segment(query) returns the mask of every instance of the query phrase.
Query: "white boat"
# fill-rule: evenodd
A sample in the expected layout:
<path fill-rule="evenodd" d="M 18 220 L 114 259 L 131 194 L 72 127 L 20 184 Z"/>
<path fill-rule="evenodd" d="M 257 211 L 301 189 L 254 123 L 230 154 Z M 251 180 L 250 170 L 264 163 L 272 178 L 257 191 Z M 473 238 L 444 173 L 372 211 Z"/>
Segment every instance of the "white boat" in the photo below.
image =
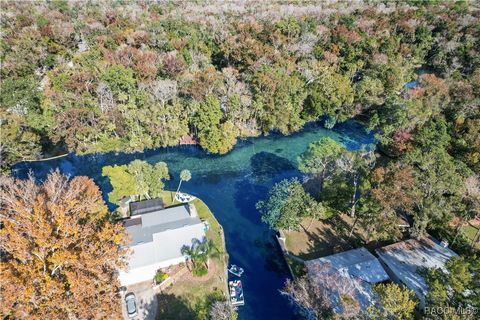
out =
<path fill-rule="evenodd" d="M 229 285 L 230 297 L 231 302 L 234 307 L 241 306 L 245 305 L 244 304 L 244 300 L 243 289 L 242 284 L 240 280 L 237 280 L 233 281 L 229 281 Z"/>
<path fill-rule="evenodd" d="M 243 268 L 239 267 L 236 265 L 231 265 L 229 269 L 227 270 L 231 273 L 239 277 L 241 277 L 244 272 Z"/>
<path fill-rule="evenodd" d="M 175 200 L 179 202 L 186 203 L 187 203 L 196 199 L 197 198 L 193 196 L 188 194 L 182 193 L 177 193 L 175 196 Z"/>

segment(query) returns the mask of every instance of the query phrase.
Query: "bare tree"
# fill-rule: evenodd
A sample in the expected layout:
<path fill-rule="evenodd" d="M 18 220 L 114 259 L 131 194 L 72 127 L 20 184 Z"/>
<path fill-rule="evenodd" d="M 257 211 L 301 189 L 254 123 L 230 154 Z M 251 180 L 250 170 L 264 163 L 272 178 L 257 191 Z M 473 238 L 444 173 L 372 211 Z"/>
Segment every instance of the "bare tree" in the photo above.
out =
<path fill-rule="evenodd" d="M 157 100 L 163 105 L 170 100 L 172 100 L 177 94 L 177 81 L 173 80 L 167 80 L 161 80 L 153 81 L 149 83 L 143 83 L 139 85 L 140 89 L 143 89 L 150 93 Z"/>
<path fill-rule="evenodd" d="M 104 113 L 110 110 L 115 107 L 115 103 L 114 99 L 113 94 L 108 85 L 103 82 L 100 82 L 96 90 L 96 93 L 98 98 L 101 111 Z"/>
<path fill-rule="evenodd" d="M 293 281 L 289 279 L 287 280 L 281 294 L 288 296 L 291 301 L 299 308 L 300 314 L 308 320 L 325 319 L 329 319 L 332 314 L 331 305 L 324 292 L 320 287 L 313 283 L 311 279 L 307 277 L 303 277 Z"/>
<path fill-rule="evenodd" d="M 298 306 L 301 314 L 307 319 L 332 319 L 333 312 L 337 312 L 340 317 L 346 319 L 357 316 L 360 310 L 358 301 L 355 299 L 355 295 L 361 286 L 361 284 L 359 280 L 350 276 L 348 272 L 343 269 L 337 270 L 329 263 L 316 262 L 308 264 L 308 276 L 292 281 L 288 279 L 281 293 L 288 296 L 296 306 Z"/>
<path fill-rule="evenodd" d="M 233 307 L 231 303 L 228 301 L 215 301 L 211 306 L 209 312 L 209 319 L 212 320 L 231 320 L 236 319 L 236 312 Z"/>

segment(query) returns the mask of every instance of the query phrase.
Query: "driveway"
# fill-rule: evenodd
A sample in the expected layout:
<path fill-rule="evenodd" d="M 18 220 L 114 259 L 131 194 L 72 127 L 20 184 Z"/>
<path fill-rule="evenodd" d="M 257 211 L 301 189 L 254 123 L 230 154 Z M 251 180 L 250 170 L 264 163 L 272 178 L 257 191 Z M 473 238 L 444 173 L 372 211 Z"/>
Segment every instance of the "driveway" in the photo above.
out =
<path fill-rule="evenodd" d="M 126 312 L 124 297 L 125 295 L 122 296 L 122 311 L 125 319 L 132 320 L 130 319 L 139 320 L 154 320 L 157 312 L 158 304 L 157 300 L 156 293 L 152 287 L 151 281 L 137 284 L 128 287 L 126 293 L 132 292 L 135 294 L 136 298 L 137 311 L 138 315 L 133 318 L 129 318 Z"/>

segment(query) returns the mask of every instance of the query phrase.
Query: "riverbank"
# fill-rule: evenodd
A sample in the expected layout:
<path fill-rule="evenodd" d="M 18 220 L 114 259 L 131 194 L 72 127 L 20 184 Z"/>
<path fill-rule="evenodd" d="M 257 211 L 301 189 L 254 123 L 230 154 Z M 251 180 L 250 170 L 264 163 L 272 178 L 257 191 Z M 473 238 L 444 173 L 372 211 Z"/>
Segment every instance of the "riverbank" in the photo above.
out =
<path fill-rule="evenodd" d="M 194 195 L 203 201 L 214 214 L 224 231 L 230 263 L 240 266 L 245 270 L 242 282 L 247 304 L 237 311 L 241 320 L 272 319 L 292 320 L 296 318 L 288 301 L 280 292 L 290 274 L 279 249 L 273 238 L 268 226 L 261 221 L 261 216 L 255 206 L 258 201 L 264 199 L 273 184 L 283 179 L 301 175 L 296 166 L 296 158 L 307 149 L 309 144 L 325 137 L 329 137 L 341 143 L 349 150 L 356 150 L 375 141 L 372 133 L 365 130 L 357 122 L 348 122 L 338 125 L 332 130 L 326 130 L 320 125 L 308 125 L 300 132 L 287 136 L 276 134 L 240 141 L 230 153 L 221 156 L 208 154 L 197 146 L 190 146 L 149 149 L 141 153 L 112 153 L 80 156 L 73 154 L 49 161 L 19 163 L 12 169 L 12 175 L 19 178 L 27 178 L 31 172 L 37 181 L 43 181 L 52 170 L 57 170 L 71 177 L 86 176 L 93 178 L 100 187 L 105 199 L 111 210 L 117 207 L 108 201 L 107 194 L 113 190 L 108 178 L 102 175 L 102 168 L 107 165 L 124 165 L 138 159 L 153 164 L 160 162 L 167 163 L 171 179 L 165 182 L 165 189 L 176 190 L 179 182 L 178 178 L 182 170 L 188 169 L 192 176 L 188 183 L 182 184 L 182 192 Z M 177 300 L 173 294 L 163 298 Z"/>
<path fill-rule="evenodd" d="M 209 229 L 206 233 L 207 239 L 213 242 L 214 252 L 210 260 L 209 265 L 208 272 L 205 276 L 199 277 L 194 276 L 190 271 L 184 272 L 170 285 L 166 288 L 162 289 L 161 293 L 157 295 L 158 307 L 156 319 L 168 320 L 169 319 L 176 320 L 191 319 L 207 312 L 208 305 L 212 300 L 227 299 L 227 285 L 226 270 L 228 258 L 226 248 L 223 228 L 219 223 L 210 209 L 202 200 L 198 198 L 191 202 L 196 207 L 198 215 L 202 221 L 208 221 Z M 175 192 L 167 191 L 163 191 L 162 196 L 166 207 L 178 205 L 179 203 L 174 200 Z"/>

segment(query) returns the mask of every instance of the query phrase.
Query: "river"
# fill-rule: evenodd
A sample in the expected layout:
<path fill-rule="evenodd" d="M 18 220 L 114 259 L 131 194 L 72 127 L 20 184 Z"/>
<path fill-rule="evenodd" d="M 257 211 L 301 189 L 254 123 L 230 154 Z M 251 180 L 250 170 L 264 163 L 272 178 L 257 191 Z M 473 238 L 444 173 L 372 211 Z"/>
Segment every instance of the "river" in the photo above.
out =
<path fill-rule="evenodd" d="M 107 201 L 106 194 L 112 190 L 107 179 L 101 176 L 101 170 L 104 165 L 126 164 L 135 159 L 141 159 L 153 163 L 161 161 L 167 162 L 172 179 L 166 183 L 166 188 L 174 190 L 178 183 L 179 172 L 183 169 L 190 169 L 193 179 L 182 184 L 182 191 L 192 194 L 202 199 L 211 209 L 224 228 L 227 248 L 230 258 L 230 263 L 239 265 L 245 269 L 245 273 L 242 277 L 246 305 L 239 308 L 239 319 L 245 320 L 262 319 L 295 319 L 292 306 L 288 302 L 279 292 L 288 276 L 288 272 L 280 250 L 274 240 L 273 234 L 261 220 L 254 203 L 266 196 L 269 189 L 274 183 L 286 178 L 300 175 L 296 167 L 296 159 L 306 148 L 308 144 L 328 136 L 344 144 L 348 149 L 355 150 L 365 145 L 374 143 L 373 135 L 365 131 L 362 126 L 355 122 L 339 124 L 332 130 L 327 130 L 318 124 L 311 124 L 301 131 L 289 136 L 282 136 L 277 134 L 240 141 L 230 153 L 221 156 L 208 154 L 196 146 L 183 146 L 150 150 L 139 153 L 114 153 L 79 156 L 72 154 L 65 157 L 47 161 L 18 163 L 11 170 L 16 177 L 25 178 L 30 171 L 37 180 L 43 180 L 50 171 L 58 168 L 62 172 L 71 176 L 85 175 L 93 178 L 100 187 L 110 208 L 116 207 Z"/>

